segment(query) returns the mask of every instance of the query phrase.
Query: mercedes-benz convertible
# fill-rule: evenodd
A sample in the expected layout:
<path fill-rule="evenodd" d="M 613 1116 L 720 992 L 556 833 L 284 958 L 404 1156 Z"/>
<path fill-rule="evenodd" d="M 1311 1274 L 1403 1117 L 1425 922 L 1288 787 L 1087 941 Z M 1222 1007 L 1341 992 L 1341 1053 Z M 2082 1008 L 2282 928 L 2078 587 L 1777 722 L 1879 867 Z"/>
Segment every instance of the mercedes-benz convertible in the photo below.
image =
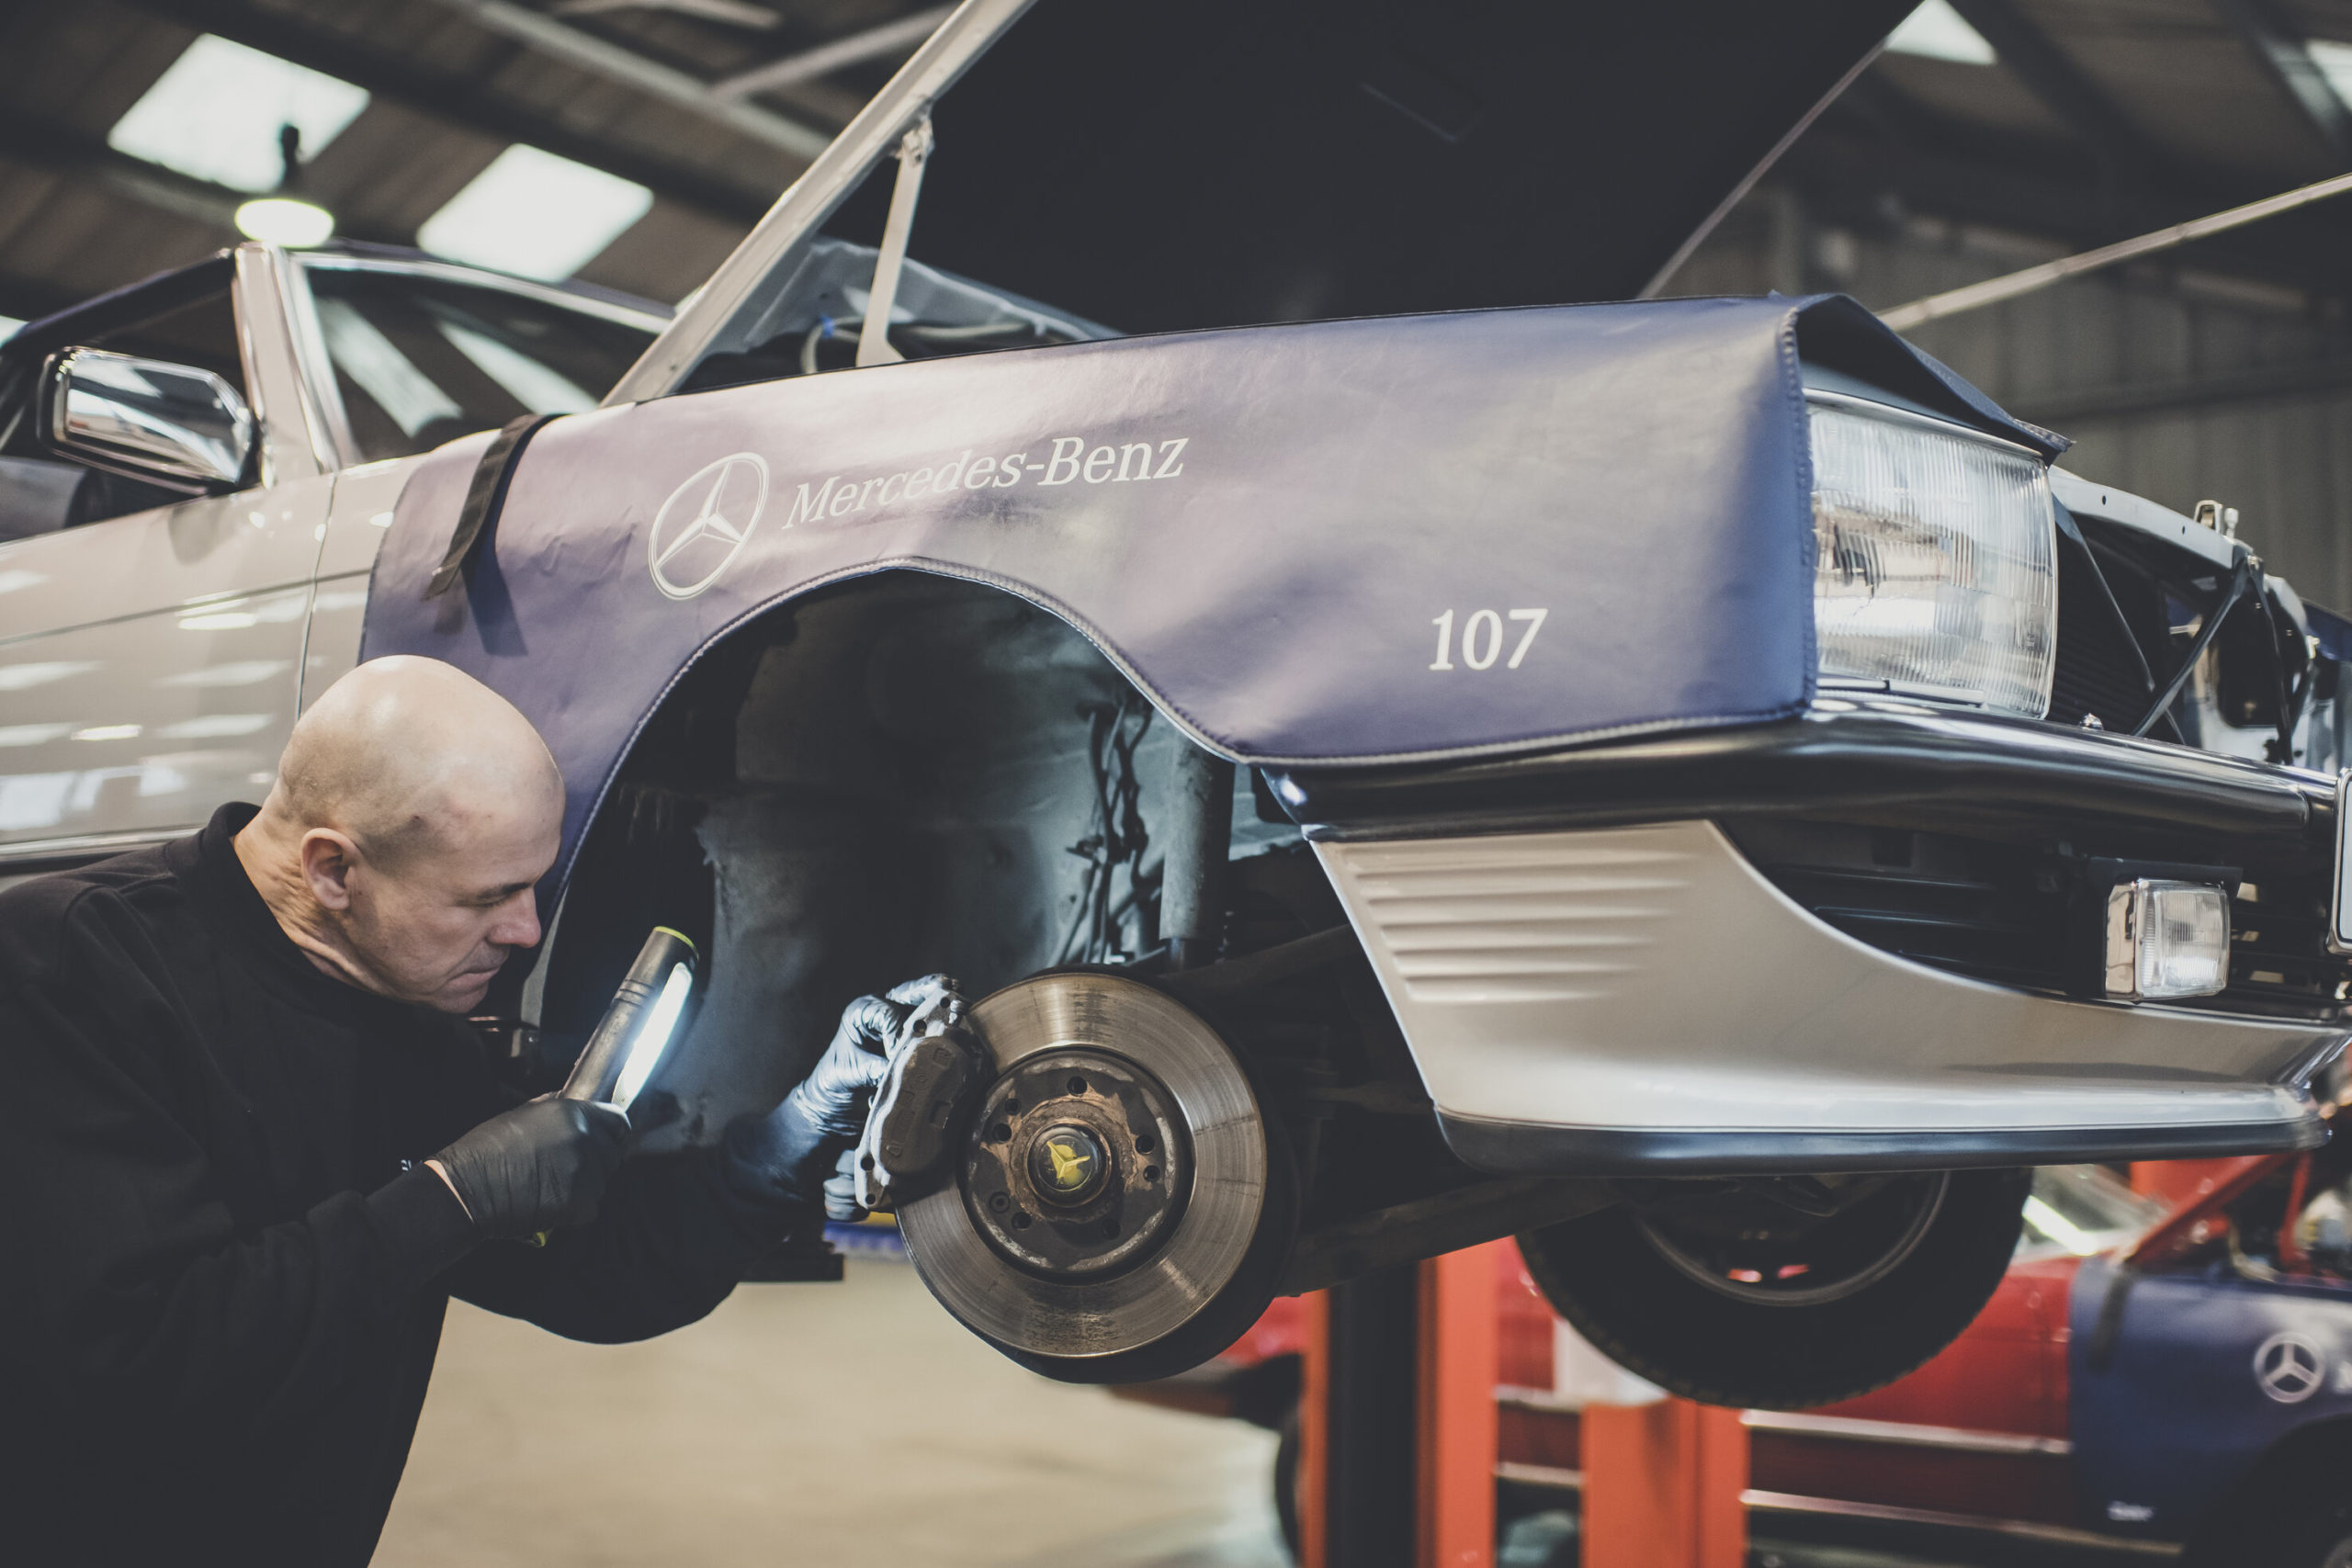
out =
<path fill-rule="evenodd" d="M 416 652 L 455 662 L 512 698 L 548 737 L 571 790 L 545 943 L 501 981 L 482 1026 L 522 1073 L 560 1074 L 650 923 L 693 934 L 710 959 L 692 1038 L 639 1100 L 690 1140 L 782 1092 L 849 996 L 928 970 L 960 978 L 989 1071 L 943 1172 L 898 1204 L 909 1251 L 947 1310 L 1024 1365 L 1072 1381 L 1157 1378 L 1219 1351 L 1270 1300 L 1510 1233 L 1584 1335 L 1658 1384 L 1725 1404 L 1789 1406 L 1849 1396 L 1917 1367 L 1964 1327 L 2002 1277 L 2032 1165 L 2303 1148 L 2323 1135 L 2307 1086 L 2346 1041 L 2338 682 L 2352 630 L 2268 574 L 2224 507 L 2184 515 L 2058 467 L 2065 439 L 2015 419 L 1845 298 L 1645 299 L 1909 4 L 1487 6 L 1423 32 L 1403 8 L 967 0 L 679 311 L 365 249 L 240 250 L 27 325 L 0 355 L 0 867 L 19 875 L 193 829 L 221 798 L 259 795 L 299 705 L 359 658 Z"/>

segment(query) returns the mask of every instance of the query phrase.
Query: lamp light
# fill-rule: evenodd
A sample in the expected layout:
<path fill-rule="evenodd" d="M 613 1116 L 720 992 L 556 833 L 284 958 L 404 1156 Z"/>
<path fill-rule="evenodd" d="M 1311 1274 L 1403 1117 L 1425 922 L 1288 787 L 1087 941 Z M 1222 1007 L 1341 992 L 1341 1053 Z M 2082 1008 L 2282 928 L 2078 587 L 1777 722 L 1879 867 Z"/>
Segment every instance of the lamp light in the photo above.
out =
<path fill-rule="evenodd" d="M 277 196 L 255 198 L 243 203 L 235 209 L 234 221 L 239 231 L 248 238 L 297 248 L 319 245 L 334 233 L 334 216 L 326 209 L 299 197 Z"/>
<path fill-rule="evenodd" d="M 652 930 L 560 1090 L 563 1099 L 607 1103 L 625 1111 L 652 1076 L 675 1037 L 693 988 L 696 962 L 695 945 L 681 933 L 663 926 Z"/>
<path fill-rule="evenodd" d="M 2114 999 L 2160 999 L 2219 994 L 2228 984 L 2231 933 L 2229 897 L 2224 888 L 2205 884 L 2141 877 L 2118 883 L 2107 893 L 2105 993 Z"/>

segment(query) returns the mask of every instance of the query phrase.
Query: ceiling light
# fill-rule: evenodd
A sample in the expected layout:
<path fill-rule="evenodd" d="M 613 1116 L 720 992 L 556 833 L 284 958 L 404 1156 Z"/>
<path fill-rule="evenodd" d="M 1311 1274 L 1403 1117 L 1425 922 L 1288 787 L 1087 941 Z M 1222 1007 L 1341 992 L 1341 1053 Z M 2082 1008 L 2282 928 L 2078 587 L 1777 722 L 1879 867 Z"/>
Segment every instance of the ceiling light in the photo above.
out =
<path fill-rule="evenodd" d="M 207 33 L 198 37 L 111 129 L 107 142 L 115 150 L 214 184 L 262 193 L 277 188 L 285 170 L 277 139 L 281 126 L 292 125 L 300 131 L 301 146 L 315 156 L 367 107 L 370 95 L 356 85 Z"/>
<path fill-rule="evenodd" d="M 2329 86 L 2340 100 L 2352 107 L 2352 43 L 2315 39 L 2307 40 L 2304 47 Z"/>
<path fill-rule="evenodd" d="M 510 146 L 417 230 L 421 247 L 449 258 L 529 277 L 556 281 L 571 276 L 646 213 L 653 200 L 649 187 L 529 146 Z"/>
<path fill-rule="evenodd" d="M 1992 65 L 1998 57 L 1990 43 L 1954 9 L 1948 0 L 1924 0 L 1888 37 L 1885 47 L 1888 51 L 1977 65 Z"/>
<path fill-rule="evenodd" d="M 233 218 L 238 230 L 249 238 L 297 248 L 319 245 L 334 231 L 334 218 L 328 210 L 302 198 L 283 196 L 254 198 L 239 205 Z"/>

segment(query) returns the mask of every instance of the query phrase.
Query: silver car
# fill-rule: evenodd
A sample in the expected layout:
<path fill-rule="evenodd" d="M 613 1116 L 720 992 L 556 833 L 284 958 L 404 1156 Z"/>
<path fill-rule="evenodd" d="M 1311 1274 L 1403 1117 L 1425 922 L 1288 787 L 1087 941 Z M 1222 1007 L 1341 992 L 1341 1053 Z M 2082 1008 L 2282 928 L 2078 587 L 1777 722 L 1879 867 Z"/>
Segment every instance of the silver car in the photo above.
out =
<path fill-rule="evenodd" d="M 1917 1366 L 1966 1325 L 2003 1273 L 2033 1164 L 2309 1147 L 2324 1131 L 2309 1086 L 2346 1039 L 2337 780 L 2351 627 L 2267 575 L 2225 513 L 2187 517 L 2055 467 L 2064 438 L 2018 423 L 1840 298 L 1526 305 L 1542 270 L 1405 228 L 1368 243 L 1382 194 L 1344 164 L 1409 132 L 1440 178 L 1484 111 L 1383 66 L 1293 127 L 1323 151 L 1335 217 L 1281 234 L 1213 232 L 1219 182 L 1271 179 L 1262 145 L 1214 141 L 1183 188 L 1068 174 L 1092 154 L 1035 105 L 1069 61 L 1115 57 L 1131 77 L 1084 90 L 1142 169 L 1176 123 L 1151 107 L 1211 66 L 1136 21 L 972 0 L 913 59 L 673 320 L 650 305 L 378 252 L 247 247 L 30 325 L 0 349 L 0 860 L 19 875 L 192 829 L 224 797 L 259 795 L 299 705 L 363 655 L 425 652 L 478 673 L 539 724 L 571 789 L 544 947 L 493 990 L 483 1029 L 523 1077 L 560 1075 L 649 924 L 687 931 L 711 956 L 698 1017 L 640 1102 L 692 1140 L 780 1093 L 844 997 L 910 972 L 948 970 L 971 988 L 990 1080 L 930 1180 L 892 1195 L 923 1279 L 962 1323 L 1026 1365 L 1076 1382 L 1162 1377 L 1217 1352 L 1269 1300 L 1516 1232 L 1565 1315 L 1652 1382 L 1724 1404 L 1789 1406 L 1847 1397 Z M 1657 57 L 1788 98 L 1730 100 L 1672 193 L 1589 235 L 1601 299 L 1667 265 L 1893 17 L 1860 6 L 1738 10 L 1721 38 L 1571 57 L 1548 10 L 1491 19 L 1498 56 L 1588 72 Z M 1391 292 L 1283 292 L 1358 265 Z M 1627 118 L 1654 112 L 1632 77 L 1590 84 Z M 1090 229 L 1055 204 L 1081 193 L 1110 205 Z M 910 233 L 964 271 L 910 259 Z M 1507 155 L 1568 159 L 1539 136 Z"/>

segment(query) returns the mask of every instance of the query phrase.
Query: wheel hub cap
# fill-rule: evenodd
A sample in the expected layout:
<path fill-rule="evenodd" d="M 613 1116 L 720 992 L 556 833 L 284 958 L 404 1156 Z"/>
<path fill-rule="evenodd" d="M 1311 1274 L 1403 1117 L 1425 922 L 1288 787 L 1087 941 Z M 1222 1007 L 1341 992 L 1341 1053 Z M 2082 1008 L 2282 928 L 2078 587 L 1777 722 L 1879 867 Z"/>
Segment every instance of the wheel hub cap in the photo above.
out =
<path fill-rule="evenodd" d="M 1106 1052 L 1064 1048 L 1028 1057 L 990 1087 L 967 1147 L 962 1183 L 973 1222 L 994 1250 L 1017 1267 L 1053 1278 L 1098 1275 L 1133 1266 L 1156 1247 L 1182 1210 L 1191 1179 L 1191 1166 L 1173 1099 L 1151 1074 Z"/>
<path fill-rule="evenodd" d="M 1063 1122 L 1046 1130 L 1032 1143 L 1027 1164 L 1033 1185 L 1040 1200 L 1061 1207 L 1081 1204 L 1102 1190 L 1108 1159 L 1100 1143 L 1082 1126 Z"/>

